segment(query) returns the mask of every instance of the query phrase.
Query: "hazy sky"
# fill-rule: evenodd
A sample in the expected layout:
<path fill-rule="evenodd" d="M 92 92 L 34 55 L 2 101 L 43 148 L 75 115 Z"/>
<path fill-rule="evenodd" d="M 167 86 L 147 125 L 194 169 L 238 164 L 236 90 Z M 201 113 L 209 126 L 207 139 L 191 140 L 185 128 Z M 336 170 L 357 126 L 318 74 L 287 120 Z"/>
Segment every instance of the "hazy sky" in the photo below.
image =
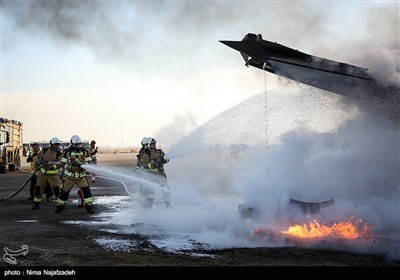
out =
<path fill-rule="evenodd" d="M 191 128 L 202 125 L 213 117 L 252 96 L 264 92 L 264 74 L 258 69 L 246 68 L 240 54 L 217 41 L 222 40 L 240 40 L 248 33 L 261 33 L 266 40 L 275 41 L 307 53 L 349 63 L 368 68 L 379 54 L 366 57 L 361 55 L 365 50 L 375 46 L 388 45 L 398 48 L 400 5 L 398 1 L 355 2 L 325 2 L 211 1 L 13 1 L 1 0 L 1 116 L 24 122 L 24 141 L 47 140 L 56 136 L 67 142 L 74 133 L 87 140 L 95 139 L 100 146 L 127 146 L 138 145 L 144 136 L 152 136 L 165 127 L 177 125 L 182 127 L 179 138 Z M 268 84 L 275 84 L 276 76 L 267 74 Z M 398 66 L 395 61 L 386 65 Z"/>

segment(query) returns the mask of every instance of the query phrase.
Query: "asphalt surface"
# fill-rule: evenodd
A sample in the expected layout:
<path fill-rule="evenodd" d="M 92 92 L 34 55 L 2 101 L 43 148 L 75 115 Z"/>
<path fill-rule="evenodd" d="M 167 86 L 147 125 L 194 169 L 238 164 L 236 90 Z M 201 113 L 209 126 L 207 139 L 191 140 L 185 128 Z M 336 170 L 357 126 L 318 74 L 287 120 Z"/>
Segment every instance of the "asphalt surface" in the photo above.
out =
<path fill-rule="evenodd" d="M 29 198 L 29 183 L 21 192 L 10 199 L 0 202 L 0 212 L 1 226 L 0 245 L 3 249 L 3 258 L 0 262 L 3 275 L 8 271 L 12 270 L 26 274 L 29 269 L 37 270 L 43 274 L 44 269 L 58 269 L 67 270 L 71 268 L 83 270 L 79 273 L 94 272 L 116 272 L 120 267 L 126 270 L 141 268 L 170 268 L 185 267 L 189 269 L 196 269 L 203 268 L 202 272 L 207 272 L 207 268 L 218 268 L 231 270 L 235 268 L 279 268 L 341 267 L 364 268 L 369 267 L 399 269 L 400 265 L 398 261 L 387 260 L 384 256 L 369 254 L 356 254 L 337 251 L 310 249 L 298 247 L 268 248 L 235 248 L 220 250 L 206 250 L 202 249 L 183 252 L 174 252 L 166 251 L 149 242 L 149 236 L 137 234 L 122 234 L 115 230 L 104 231 L 101 225 L 107 223 L 108 215 L 111 211 L 118 211 L 118 207 L 112 204 L 99 204 L 95 205 L 96 214 L 92 215 L 87 214 L 84 208 L 79 208 L 77 204 L 77 196 L 75 188 L 71 193 L 66 212 L 59 214 L 54 213 L 56 201 L 42 202 L 39 210 L 31 210 L 33 203 Z M 20 188 L 29 177 L 29 173 L 18 170 L 0 174 L 0 198 L 5 198 Z M 121 184 L 115 181 L 98 178 L 94 184 L 90 184 L 94 197 L 121 197 L 121 199 L 129 199 Z M 135 243 L 135 249 L 126 251 L 110 250 L 96 242 L 96 238 L 124 239 Z M 133 166 L 133 155 L 121 159 L 117 157 L 115 161 L 109 160 L 103 164 L 115 166 Z M 11 251 L 17 252 L 14 258 L 16 264 L 11 264 L 5 248 Z M 24 166 L 22 170 L 29 171 L 28 167 Z M 108 229 L 113 226 L 108 224 Z"/>

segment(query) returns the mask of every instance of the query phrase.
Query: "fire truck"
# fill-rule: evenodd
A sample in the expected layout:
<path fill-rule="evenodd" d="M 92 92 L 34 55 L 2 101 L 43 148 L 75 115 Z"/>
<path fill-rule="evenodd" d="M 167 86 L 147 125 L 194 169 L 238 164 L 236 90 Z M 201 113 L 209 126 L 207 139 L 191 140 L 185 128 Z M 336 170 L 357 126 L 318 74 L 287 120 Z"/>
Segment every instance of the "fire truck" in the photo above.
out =
<path fill-rule="evenodd" d="M 21 159 L 23 155 L 23 123 L 19 121 L 9 119 L 0 117 L 0 173 L 5 173 L 7 164 L 10 171 L 14 171 L 16 166 L 21 167 Z"/>

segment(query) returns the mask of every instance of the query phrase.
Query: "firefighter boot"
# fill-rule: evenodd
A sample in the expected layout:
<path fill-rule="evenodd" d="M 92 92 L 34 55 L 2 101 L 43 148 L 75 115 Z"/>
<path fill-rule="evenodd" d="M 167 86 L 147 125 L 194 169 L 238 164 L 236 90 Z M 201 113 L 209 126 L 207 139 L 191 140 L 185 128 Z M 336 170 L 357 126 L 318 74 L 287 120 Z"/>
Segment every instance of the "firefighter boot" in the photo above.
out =
<path fill-rule="evenodd" d="M 93 210 L 93 206 L 91 205 L 85 205 L 87 213 L 89 214 L 93 214 L 96 212 Z"/>
<path fill-rule="evenodd" d="M 62 211 L 66 209 L 65 208 L 64 206 L 56 206 L 56 207 L 55 213 L 59 214 L 57 213 L 62 213 Z"/>
<path fill-rule="evenodd" d="M 40 203 L 36 202 L 35 201 L 34 207 L 33 205 L 32 210 L 38 210 L 40 206 Z"/>

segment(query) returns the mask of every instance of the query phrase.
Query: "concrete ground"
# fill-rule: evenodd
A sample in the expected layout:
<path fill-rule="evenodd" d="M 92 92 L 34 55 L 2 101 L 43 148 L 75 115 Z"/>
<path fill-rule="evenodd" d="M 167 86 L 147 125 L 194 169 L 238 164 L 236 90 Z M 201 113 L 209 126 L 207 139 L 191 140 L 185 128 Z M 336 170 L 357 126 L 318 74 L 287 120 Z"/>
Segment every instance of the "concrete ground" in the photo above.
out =
<path fill-rule="evenodd" d="M 182 253 L 166 251 L 150 243 L 147 235 L 133 234 L 124 234 L 123 239 L 135 243 L 135 250 L 121 251 L 108 249 L 96 242 L 96 238 L 102 238 L 117 239 L 121 238 L 121 233 L 112 230 L 104 231 L 102 225 L 107 222 L 107 214 L 111 211 L 117 211 L 114 204 L 100 203 L 95 206 L 96 214 L 88 216 L 84 208 L 78 208 L 76 202 L 78 195 L 72 190 L 65 214 L 55 214 L 55 201 L 42 202 L 40 210 L 35 211 L 31 210 L 33 202 L 29 199 L 29 184 L 22 191 L 10 199 L 0 202 L 0 216 L 1 224 L 0 247 L 14 251 L 23 250 L 23 245 L 27 245 L 29 252 L 15 256 L 16 264 L 11 264 L 3 258 L 0 262 L 1 269 L 5 271 L 16 270 L 26 273 L 26 269 L 45 268 L 56 269 L 62 267 L 66 269 L 70 267 L 88 269 L 96 267 L 124 268 L 129 269 L 141 267 L 179 267 L 196 268 L 219 267 L 223 268 L 246 267 L 313 267 L 317 266 L 362 267 L 370 266 L 379 267 L 400 267 L 399 263 L 385 260 L 383 256 L 366 254 L 355 254 L 335 251 L 310 249 L 295 247 L 287 248 L 235 248 L 220 250 L 195 250 L 191 252 Z M 25 163 L 20 170 L 0 174 L 0 199 L 8 196 L 20 188 L 29 177 L 29 166 Z M 94 184 L 90 184 L 94 197 L 103 197 L 108 196 L 126 198 L 127 194 L 118 182 L 98 178 Z M 134 168 L 135 154 L 101 154 L 98 159 L 99 165 L 121 166 Z"/>

